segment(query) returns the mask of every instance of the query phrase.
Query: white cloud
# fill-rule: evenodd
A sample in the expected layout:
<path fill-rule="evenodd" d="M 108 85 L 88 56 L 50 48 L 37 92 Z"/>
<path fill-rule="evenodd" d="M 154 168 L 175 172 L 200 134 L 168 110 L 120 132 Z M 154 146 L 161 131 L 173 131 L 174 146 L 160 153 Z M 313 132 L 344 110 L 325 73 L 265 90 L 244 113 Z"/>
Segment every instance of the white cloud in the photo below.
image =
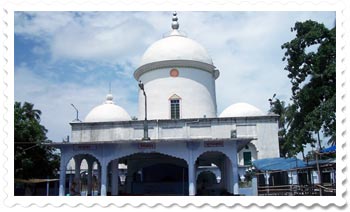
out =
<path fill-rule="evenodd" d="M 62 12 L 40 12 L 36 13 L 15 13 L 16 22 L 15 27 L 15 33 L 21 35 L 38 40 L 45 40 L 51 52 L 50 52 L 54 60 L 67 59 L 75 60 L 106 61 L 114 64 L 121 63 L 128 61 L 132 63 L 136 66 L 142 53 L 139 49 L 144 49 L 151 40 L 148 35 L 152 35 L 154 28 L 139 14 L 130 12 L 118 13 L 107 12 L 103 13 L 84 13 Z M 34 51 L 39 50 L 37 46 Z"/>
<path fill-rule="evenodd" d="M 78 83 L 69 83 L 65 82 L 59 83 L 47 80 L 46 78 L 36 74 L 26 66 L 24 65 L 16 67 L 15 76 L 15 100 L 22 102 L 26 101 L 29 102 L 34 103 L 35 108 L 42 110 L 42 124 L 49 130 L 47 136 L 55 141 L 59 141 L 67 135 L 70 135 L 70 127 L 69 123 L 76 117 L 75 111 L 70 104 L 73 103 L 79 110 L 79 117 L 82 121 L 89 111 L 94 107 L 104 102 L 108 89 L 108 85 L 104 84 L 100 84 L 96 86 L 90 87 L 83 86 Z M 130 115 L 136 115 L 136 104 L 127 96 L 133 93 L 137 94 L 137 90 L 131 86 L 127 86 L 123 83 L 119 83 L 114 80 L 112 83 L 112 93 L 114 96 L 114 101 L 119 105 L 127 109 Z"/>
<path fill-rule="evenodd" d="M 25 12 L 27 13 L 19 12 L 15 12 L 15 33 L 24 35 L 32 38 L 36 38 L 43 39 L 50 38 L 51 35 L 57 33 L 68 24 L 73 21 L 73 14 L 68 12 Z"/>
<path fill-rule="evenodd" d="M 233 103 L 240 102 L 247 102 L 256 106 L 266 112 L 269 107 L 268 99 L 275 93 L 284 100 L 288 101 L 290 96 L 290 83 L 287 77 L 287 73 L 284 69 L 285 64 L 282 60 L 284 52 L 281 48 L 282 44 L 291 40 L 295 35 L 289 31 L 296 21 L 303 21 L 310 19 L 323 22 L 327 26 L 331 27 L 334 21 L 334 13 L 302 12 L 241 12 L 237 13 L 225 12 L 215 13 L 208 15 L 205 12 L 189 13 L 180 14 L 180 28 L 185 29 L 191 38 L 193 38 L 205 46 L 212 57 L 215 65 L 220 69 L 221 75 L 216 82 L 217 93 L 218 113 Z"/>

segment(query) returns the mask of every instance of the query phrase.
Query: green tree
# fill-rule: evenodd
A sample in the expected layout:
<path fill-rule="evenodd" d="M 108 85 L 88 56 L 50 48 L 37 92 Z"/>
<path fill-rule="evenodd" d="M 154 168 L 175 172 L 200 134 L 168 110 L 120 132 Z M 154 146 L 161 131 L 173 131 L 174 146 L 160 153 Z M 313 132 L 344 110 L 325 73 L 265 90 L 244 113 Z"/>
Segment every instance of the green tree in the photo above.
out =
<path fill-rule="evenodd" d="M 278 136 L 279 140 L 280 154 L 281 157 L 285 157 L 288 153 L 289 148 L 286 148 L 286 123 L 287 119 L 286 114 L 287 107 L 285 106 L 285 102 L 278 99 L 276 98 L 275 100 L 275 93 L 272 99 L 269 99 L 270 103 L 270 108 L 269 112 L 279 115 L 278 128 L 279 126 Z"/>
<path fill-rule="evenodd" d="M 287 61 L 286 70 L 292 85 L 292 104 L 288 107 L 289 115 L 288 131 L 286 135 L 286 142 L 290 144 L 294 147 L 296 152 L 303 152 L 303 149 L 306 144 L 316 145 L 316 142 L 321 149 L 320 133 L 331 138 L 329 142 L 335 142 L 336 137 L 336 68 L 336 28 L 328 29 L 324 25 L 311 20 L 303 22 L 297 22 L 291 31 L 296 33 L 296 37 L 292 40 L 282 45 L 282 49 L 286 50 L 283 61 Z"/>
<path fill-rule="evenodd" d="M 40 119 L 41 111 L 34 108 L 33 104 L 26 102 L 22 105 L 21 103 L 15 101 L 14 108 L 14 143 L 15 149 L 14 153 L 15 163 L 15 178 L 27 179 L 34 178 L 40 178 L 53 177 L 58 169 L 59 165 L 59 156 L 55 154 L 53 148 L 43 145 L 44 142 L 49 143 L 50 141 L 46 138 L 47 129 L 40 124 Z"/>

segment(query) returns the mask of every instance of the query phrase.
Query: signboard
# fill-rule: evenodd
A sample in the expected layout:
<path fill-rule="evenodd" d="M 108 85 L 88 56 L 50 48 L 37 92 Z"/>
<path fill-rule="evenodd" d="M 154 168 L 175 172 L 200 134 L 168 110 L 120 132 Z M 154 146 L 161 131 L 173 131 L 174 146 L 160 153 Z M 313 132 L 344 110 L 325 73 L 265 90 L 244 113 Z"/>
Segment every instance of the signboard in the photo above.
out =
<path fill-rule="evenodd" d="M 204 147 L 208 147 L 206 148 L 211 147 L 224 147 L 224 142 L 222 141 L 207 141 L 209 142 L 204 142 Z"/>
<path fill-rule="evenodd" d="M 156 148 L 156 144 L 151 142 L 145 142 L 141 143 L 138 143 L 138 148 L 141 149 L 154 149 Z"/>
<path fill-rule="evenodd" d="M 80 145 L 74 145 L 73 148 L 75 151 L 88 150 L 96 150 L 97 148 L 97 146 L 95 145 L 91 145 L 85 144 L 87 145 L 82 144 Z"/>

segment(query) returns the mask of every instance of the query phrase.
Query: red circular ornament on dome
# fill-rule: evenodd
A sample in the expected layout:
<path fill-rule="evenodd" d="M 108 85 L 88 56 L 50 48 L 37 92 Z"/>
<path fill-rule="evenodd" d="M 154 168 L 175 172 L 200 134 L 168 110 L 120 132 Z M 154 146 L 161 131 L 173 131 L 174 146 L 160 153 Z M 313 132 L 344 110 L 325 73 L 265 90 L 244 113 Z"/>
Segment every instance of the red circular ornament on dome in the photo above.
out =
<path fill-rule="evenodd" d="M 178 77 L 179 73 L 180 72 L 176 69 L 171 69 L 170 72 L 170 76 L 173 77 Z"/>

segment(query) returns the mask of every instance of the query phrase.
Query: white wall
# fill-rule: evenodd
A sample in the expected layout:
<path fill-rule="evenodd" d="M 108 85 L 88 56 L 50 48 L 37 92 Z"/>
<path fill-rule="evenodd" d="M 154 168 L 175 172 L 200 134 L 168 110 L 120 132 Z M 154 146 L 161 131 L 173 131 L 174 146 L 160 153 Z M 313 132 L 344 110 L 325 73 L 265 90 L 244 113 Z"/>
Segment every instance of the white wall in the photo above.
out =
<path fill-rule="evenodd" d="M 170 119 L 170 103 L 169 98 L 175 94 L 181 97 L 180 104 L 180 118 L 202 118 L 205 116 L 209 118 L 217 116 L 217 112 L 215 88 L 215 79 L 211 73 L 199 69 L 180 67 L 172 67 L 170 68 L 162 68 L 147 72 L 140 76 L 140 80 L 143 82 L 147 97 L 147 115 L 149 120 L 154 119 Z M 139 120 L 144 119 L 144 98 L 143 93 L 140 89 L 139 94 L 139 114 L 138 116 Z M 179 77 L 170 77 L 170 70 L 173 68 L 179 69 Z"/>
<path fill-rule="evenodd" d="M 244 138 L 253 140 L 249 145 L 253 160 L 265 158 L 279 157 L 278 130 L 277 116 L 263 116 L 259 117 L 219 118 L 168 120 L 154 120 L 148 121 L 149 131 L 149 136 L 152 140 L 159 139 L 231 139 L 231 131 L 240 128 L 237 132 L 237 139 Z M 88 123 L 72 123 L 72 131 L 71 142 L 99 142 L 127 140 L 141 140 L 143 137 L 143 121 L 126 121 L 122 122 Z M 238 160 L 239 164 L 243 165 L 243 153 L 245 150 L 244 148 L 239 154 Z"/>
<path fill-rule="evenodd" d="M 257 149 L 258 153 L 257 152 L 258 156 L 259 159 L 268 158 L 280 157 L 279 149 L 278 132 L 278 124 L 270 122 L 258 122 L 257 125 L 257 141 L 255 142 L 254 143 Z"/>

